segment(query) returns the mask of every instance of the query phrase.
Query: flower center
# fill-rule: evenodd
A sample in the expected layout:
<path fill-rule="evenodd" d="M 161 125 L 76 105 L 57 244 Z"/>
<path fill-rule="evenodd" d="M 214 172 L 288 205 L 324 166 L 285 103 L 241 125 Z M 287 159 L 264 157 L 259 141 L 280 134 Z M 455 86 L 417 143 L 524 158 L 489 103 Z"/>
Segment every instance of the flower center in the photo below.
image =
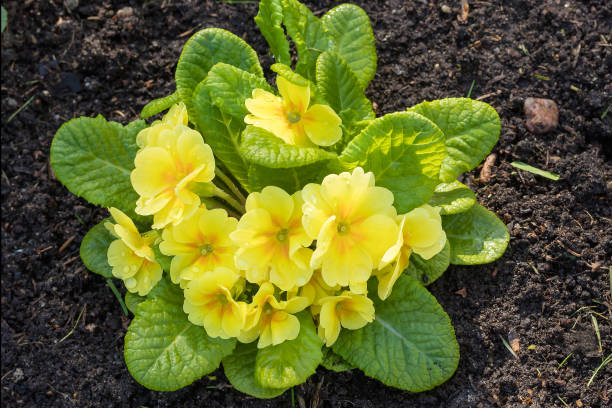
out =
<path fill-rule="evenodd" d="M 289 112 L 287 115 L 287 119 L 290 123 L 294 124 L 299 122 L 301 119 L 301 117 L 299 113 L 295 112 Z"/>
<path fill-rule="evenodd" d="M 275 310 L 270 304 L 266 302 L 263 307 L 263 308 L 262 312 L 267 315 L 271 314 Z"/>
<path fill-rule="evenodd" d="M 337 229 L 338 233 L 342 235 L 345 234 L 349 232 L 349 227 L 346 223 L 342 222 L 339 222 L 337 226 Z"/>
<path fill-rule="evenodd" d="M 283 243 L 287 241 L 289 232 L 287 228 L 282 228 L 284 229 L 279 230 L 276 235 L 276 239 L 280 242 Z"/>
<path fill-rule="evenodd" d="M 213 246 L 210 244 L 206 244 L 202 247 L 201 252 L 202 256 L 206 256 L 212 253 L 214 250 Z"/>
<path fill-rule="evenodd" d="M 224 306 L 229 303 L 227 299 L 225 294 L 223 293 L 218 293 L 217 295 L 217 299 L 218 303 L 219 303 Z"/>

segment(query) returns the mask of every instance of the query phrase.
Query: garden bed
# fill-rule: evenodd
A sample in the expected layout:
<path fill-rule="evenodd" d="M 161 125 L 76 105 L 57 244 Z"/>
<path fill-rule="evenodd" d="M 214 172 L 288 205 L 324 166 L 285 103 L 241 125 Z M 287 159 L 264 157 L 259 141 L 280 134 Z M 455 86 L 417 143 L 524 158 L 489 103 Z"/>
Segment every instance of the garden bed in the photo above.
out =
<path fill-rule="evenodd" d="M 451 380 L 429 392 L 413 394 L 387 387 L 354 369 L 340 374 L 320 369 L 307 383 L 293 389 L 296 407 L 406 406 L 425 407 L 564 406 L 604 407 L 612 400 L 612 365 L 602 368 L 587 388 L 587 383 L 612 346 L 609 267 L 612 254 L 612 113 L 606 114 L 612 90 L 611 9 L 598 2 L 511 1 L 501 6 L 486 1 L 470 1 L 467 19 L 462 21 L 461 10 L 435 2 L 397 2 L 357 2 L 372 19 L 379 59 L 377 74 L 366 93 L 381 115 L 403 109 L 425 100 L 471 95 L 491 104 L 501 116 L 502 128 L 490 181 L 484 184 L 477 169 L 463 178 L 484 206 L 497 213 L 510 229 L 511 239 L 507 253 L 496 263 L 479 267 L 454 267 L 429 287 L 453 322 L 461 351 L 459 367 Z M 8 29 L 2 36 L 2 404 L 8 406 L 254 406 L 291 406 L 292 392 L 269 401 L 250 398 L 232 389 L 220 370 L 177 392 L 151 392 L 133 381 L 123 361 L 123 337 L 129 323 L 104 279 L 87 271 L 77 255 L 82 236 L 107 214 L 72 195 L 54 178 L 49 166 L 49 148 L 56 129 L 72 117 L 98 114 L 125 124 L 135 119 L 145 102 L 174 92 L 173 72 L 183 44 L 195 30 L 214 26 L 224 28 L 244 38 L 262 56 L 268 47 L 252 20 L 258 9 L 255 4 L 227 4 L 209 1 L 173 2 L 168 1 L 83 3 L 71 10 L 59 0 L 50 3 L 30 1 L 5 5 L 9 13 Z M 548 134 L 534 135 L 526 130 L 522 103 L 529 96 L 551 98 L 559 105 L 559 126 Z M 557 182 L 512 168 L 512 161 L 522 161 L 561 175 Z M 330 2 L 306 2 L 318 16 L 334 5 Z M 268 55 L 261 62 L 266 70 L 273 61 Z M 8 121 L 10 115 L 29 101 L 22 111 Z M 598 322 L 600 346 L 592 318 Z M 504 343 L 515 349 L 516 359 Z"/>

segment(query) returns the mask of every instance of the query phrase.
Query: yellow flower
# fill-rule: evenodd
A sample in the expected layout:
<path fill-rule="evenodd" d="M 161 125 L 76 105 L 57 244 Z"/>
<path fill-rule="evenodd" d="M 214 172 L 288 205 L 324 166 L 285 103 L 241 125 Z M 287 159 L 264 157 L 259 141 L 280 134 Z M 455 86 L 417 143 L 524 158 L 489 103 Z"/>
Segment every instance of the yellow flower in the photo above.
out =
<path fill-rule="evenodd" d="M 428 261 L 443 249 L 446 243 L 446 235 L 442 227 L 439 207 L 433 207 L 426 204 L 403 215 L 399 216 L 400 226 L 396 243 L 384 255 L 379 266 L 378 281 L 379 279 L 378 294 L 383 301 L 390 295 L 393 286 L 403 271 L 408 267 L 412 251 Z"/>
<path fill-rule="evenodd" d="M 228 216 L 225 210 L 219 209 L 208 210 L 202 205 L 194 214 L 174 226 L 169 226 L 164 229 L 162 235 L 163 240 L 159 247 L 162 253 L 173 257 L 170 270 L 170 275 L 173 282 L 179 283 L 183 289 L 188 282 L 197 278 L 208 271 L 212 271 L 219 266 L 235 269 L 234 261 L 235 247 L 229 237 L 230 233 L 236 229 L 237 220 Z"/>
<path fill-rule="evenodd" d="M 260 287 L 251 304 L 249 305 L 244 328 L 238 339 L 242 342 L 247 343 L 253 341 L 259 336 L 257 348 L 263 348 L 272 345 L 276 345 L 288 340 L 293 340 L 298 336 L 300 329 L 299 319 L 292 314 L 302 311 L 308 306 L 308 299 L 301 297 L 292 297 L 285 301 L 278 301 L 274 295 L 274 287 L 270 282 L 265 282 Z"/>
<path fill-rule="evenodd" d="M 246 116 L 244 122 L 265 129 L 284 141 L 288 144 L 300 146 L 330 146 L 336 143 L 342 137 L 341 120 L 331 107 L 326 105 L 316 104 L 309 107 L 310 99 L 310 88 L 296 85 L 281 76 L 277 76 L 277 85 L 280 97 L 258 88 L 252 91 L 252 98 L 245 101 L 246 107 L 251 114 Z"/>
<path fill-rule="evenodd" d="M 136 139 L 137 144 L 140 148 L 144 148 L 148 143 L 156 144 L 159 136 L 163 131 L 167 130 L 171 131 L 174 127 L 179 125 L 186 126 L 188 125 L 188 116 L 186 106 L 181 102 L 172 106 L 166 115 L 160 120 L 155 121 L 148 127 L 139 132 Z"/>
<path fill-rule="evenodd" d="M 395 219 L 396 212 L 393 206 L 393 194 L 387 189 L 374 186 L 374 175 L 370 172 L 366 173 L 358 166 L 351 174 L 347 172 L 337 175 L 327 175 L 321 185 L 313 184 L 306 185 L 302 193 L 305 203 L 303 207 L 303 225 L 309 236 L 317 239 L 317 246 L 311 259 L 311 267 L 316 268 L 321 267 L 322 276 L 327 285 L 332 286 L 338 285 L 349 286 L 352 292 L 362 294 L 367 292 L 367 281 L 373 270 L 379 263 L 383 254 L 393 245 L 398 229 Z"/>
<path fill-rule="evenodd" d="M 270 281 L 286 292 L 296 287 L 302 286 L 308 282 L 312 274 L 312 269 L 309 264 L 312 250 L 307 247 L 312 243 L 312 239 L 307 235 L 302 226 L 302 208 L 303 202 L 300 191 L 291 195 L 278 187 L 268 186 L 259 193 L 251 193 L 248 197 L 246 203 L 246 212 L 238 223 L 237 229 L 230 236 L 238 247 L 235 258 L 237 269 L 246 270 L 246 277 L 248 281 L 259 284 L 265 281 Z"/>
<path fill-rule="evenodd" d="M 318 335 L 325 341 L 328 348 L 335 343 L 342 327 L 352 330 L 358 329 L 373 321 L 375 312 L 373 302 L 366 296 L 344 291 L 341 295 L 327 297 L 320 300 L 321 308 L 319 320 Z"/>
<path fill-rule="evenodd" d="M 162 267 L 156 262 L 153 250 L 151 246 L 155 244 L 159 236 L 157 232 L 153 231 L 141 235 L 131 219 L 117 208 L 108 208 L 117 225 L 110 222 L 105 223 L 105 227 L 118 239 L 111 242 L 107 251 L 108 262 L 112 269 L 113 276 L 122 279 L 128 291 L 144 296 L 155 286 L 162 276 Z"/>
<path fill-rule="evenodd" d="M 215 162 L 211 148 L 204 142 L 201 135 L 196 131 L 182 124 L 171 125 L 177 122 L 182 123 L 183 119 L 171 119 L 175 116 L 182 117 L 179 113 L 172 110 L 165 116 L 173 115 L 166 122 L 156 126 L 145 136 L 141 137 L 141 141 L 145 147 L 138 152 L 135 158 L 135 168 L 131 174 L 131 181 L 134 189 L 140 196 L 136 204 L 136 213 L 143 215 L 154 215 L 153 229 L 160 229 L 171 223 L 177 225 L 183 218 L 192 214 L 200 205 L 200 197 L 191 190 L 196 182 L 210 182 L 214 177 Z"/>
<path fill-rule="evenodd" d="M 183 308 L 189 319 L 193 324 L 203 326 L 210 337 L 220 337 L 225 339 L 238 336 L 244 325 L 247 307 L 245 302 L 237 302 L 232 294 L 232 290 L 236 291 L 237 284 L 240 276 L 229 268 L 219 267 L 205 274 L 198 278 L 189 282 L 184 291 L 185 298 Z"/>
<path fill-rule="evenodd" d="M 316 270 L 308 283 L 300 288 L 300 295 L 308 298 L 310 305 L 310 310 L 313 315 L 318 315 L 321 309 L 321 305 L 318 303 L 320 299 L 334 295 L 337 291 L 341 289 L 339 285 L 332 287 L 328 286 L 322 278 L 320 270 Z"/>

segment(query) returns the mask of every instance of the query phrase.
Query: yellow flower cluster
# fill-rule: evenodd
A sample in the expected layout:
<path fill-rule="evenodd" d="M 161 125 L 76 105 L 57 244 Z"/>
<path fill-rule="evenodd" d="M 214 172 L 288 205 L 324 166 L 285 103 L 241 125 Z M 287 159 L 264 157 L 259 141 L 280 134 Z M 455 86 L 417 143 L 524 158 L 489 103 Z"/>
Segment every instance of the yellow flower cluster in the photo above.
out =
<path fill-rule="evenodd" d="M 203 326 L 210 337 L 235 338 L 242 342 L 258 341 L 257 346 L 261 348 L 297 338 L 301 324 L 295 314 L 308 308 L 318 326 L 318 334 L 330 347 L 337 339 L 343 327 L 354 331 L 375 320 L 374 304 L 368 296 L 368 281 L 374 274 L 378 279 L 378 296 L 384 300 L 390 295 L 394 284 L 407 265 L 412 251 L 428 260 L 442 250 L 446 241 L 438 209 L 425 205 L 399 216 L 393 206 L 394 195 L 388 190 L 375 185 L 374 175 L 358 167 L 349 173 L 327 175 L 320 184 L 310 184 L 292 195 L 273 185 L 246 197 L 245 212 L 239 220 L 229 216 L 224 209 L 207 209 L 195 192 L 196 183 L 211 182 L 216 172 L 212 152 L 199 133 L 187 127 L 187 115 L 184 105 L 178 104 L 161 120 L 139 134 L 137 141 L 141 150 L 137 153 L 131 179 L 135 190 L 140 196 L 135 209 L 138 214 L 154 216 L 153 231 L 141 235 L 132 221 L 124 214 L 113 208 L 109 209 L 117 224 L 106 224 L 117 240 L 108 248 L 108 261 L 113 269 L 113 275 L 124 280 L 128 290 L 145 296 L 161 278 L 162 271 L 152 248 L 156 243 L 164 255 L 172 257 L 169 277 L 184 290 L 184 310 L 193 324 Z M 300 115 L 301 122 L 290 122 L 284 134 L 288 140 L 322 144 L 320 135 L 308 122 L 309 115 L 320 118 L 318 104 L 308 108 L 309 94 L 279 77 L 278 84 L 283 99 L 274 99 L 279 114 L 288 110 Z M 254 99 L 246 102 L 252 113 L 263 107 L 257 99 L 273 100 L 272 96 L 254 92 Z M 249 116 L 244 120 L 262 126 L 272 124 Z"/>

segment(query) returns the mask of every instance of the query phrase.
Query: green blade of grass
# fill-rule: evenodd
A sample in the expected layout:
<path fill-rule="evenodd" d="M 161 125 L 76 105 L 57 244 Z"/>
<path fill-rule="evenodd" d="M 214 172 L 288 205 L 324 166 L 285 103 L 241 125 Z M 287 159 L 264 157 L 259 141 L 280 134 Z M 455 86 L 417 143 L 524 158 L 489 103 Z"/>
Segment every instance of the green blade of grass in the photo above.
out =
<path fill-rule="evenodd" d="M 515 162 L 510 163 L 513 167 L 547 178 L 556 181 L 561 177 L 557 174 L 546 171 L 532 166 L 523 162 L 517 161 L 513 161 Z"/>
<path fill-rule="evenodd" d="M 475 84 L 475 80 L 473 80 L 470 87 L 468 92 L 466 98 L 470 98 L 473 88 Z"/>
<path fill-rule="evenodd" d="M 72 335 L 78 324 L 85 309 L 85 305 L 84 305 L 80 312 L 74 325 L 68 334 L 67 334 L 60 340 L 56 343 L 61 343 L 71 335 Z"/>
<path fill-rule="evenodd" d="M 610 354 L 609 354 L 595 370 L 592 376 L 588 382 L 586 387 L 590 387 L 595 377 L 600 370 L 612 361 L 612 353 Z"/>
<path fill-rule="evenodd" d="M 35 96 L 33 95 L 19 108 L 7 119 L 7 124 L 16 116 L 22 111 L 31 103 Z"/>
<path fill-rule="evenodd" d="M 573 352 L 571 352 L 571 353 L 567 355 L 563 361 L 558 365 L 557 369 L 559 369 L 564 366 L 571 357 L 573 354 Z"/>
<path fill-rule="evenodd" d="M 509 351 L 513 356 L 514 358 L 518 360 L 519 358 L 517 354 L 514 351 L 506 340 L 500 334 L 499 336 L 502 341 L 504 345 Z"/>

